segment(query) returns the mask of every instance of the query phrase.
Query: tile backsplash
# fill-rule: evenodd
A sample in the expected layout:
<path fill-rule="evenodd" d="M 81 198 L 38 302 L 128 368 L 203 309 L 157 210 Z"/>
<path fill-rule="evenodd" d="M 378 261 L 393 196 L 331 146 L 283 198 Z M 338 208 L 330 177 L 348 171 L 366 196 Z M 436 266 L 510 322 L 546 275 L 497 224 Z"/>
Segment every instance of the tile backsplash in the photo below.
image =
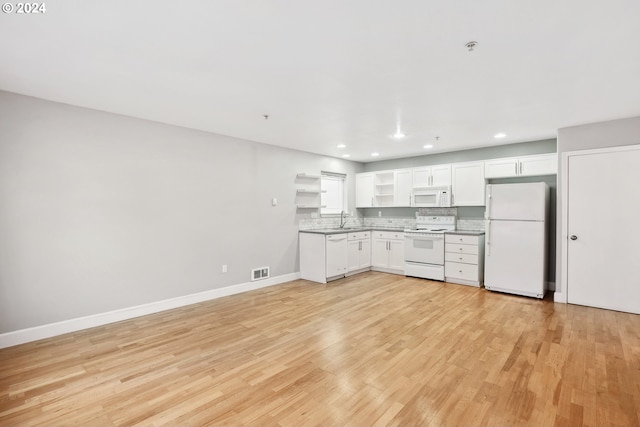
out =
<path fill-rule="evenodd" d="M 416 223 L 415 218 L 409 217 L 394 217 L 390 216 L 378 217 L 366 217 L 354 216 L 346 218 L 346 227 L 363 227 L 392 228 L 396 229 L 415 228 Z M 340 221 L 339 217 L 333 216 L 331 217 L 305 218 L 299 220 L 299 230 L 335 228 L 339 227 Z M 456 224 L 456 228 L 460 230 L 485 231 L 485 218 L 458 218 Z M 452 215 L 457 216 L 457 208 L 451 208 L 444 209 L 440 208 L 434 209 L 426 208 L 419 210 L 419 214 L 424 216 L 435 215 Z"/>

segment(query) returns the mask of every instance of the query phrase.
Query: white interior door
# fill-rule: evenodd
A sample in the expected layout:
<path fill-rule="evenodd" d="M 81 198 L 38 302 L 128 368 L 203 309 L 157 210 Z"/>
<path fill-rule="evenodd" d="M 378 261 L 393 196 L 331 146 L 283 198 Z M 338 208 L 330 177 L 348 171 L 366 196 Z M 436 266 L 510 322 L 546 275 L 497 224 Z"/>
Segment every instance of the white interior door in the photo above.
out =
<path fill-rule="evenodd" d="M 487 232 L 485 242 L 485 272 L 484 284 L 487 289 L 537 297 L 542 297 L 545 288 L 546 254 L 545 223 L 534 221 L 490 221 L 487 226 Z"/>
<path fill-rule="evenodd" d="M 638 247 L 640 240 L 640 191 L 638 187 L 640 180 L 640 148 L 619 150 L 619 151 L 569 155 L 568 160 L 567 217 L 567 266 L 567 295 L 569 303 L 605 308 L 635 313 L 640 313 L 640 251 Z"/>

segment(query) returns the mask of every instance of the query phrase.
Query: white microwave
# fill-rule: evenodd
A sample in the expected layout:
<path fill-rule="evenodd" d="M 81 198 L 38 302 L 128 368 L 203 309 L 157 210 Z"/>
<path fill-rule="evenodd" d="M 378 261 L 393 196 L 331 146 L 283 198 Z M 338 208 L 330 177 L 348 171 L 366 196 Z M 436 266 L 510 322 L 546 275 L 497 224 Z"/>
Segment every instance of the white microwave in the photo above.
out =
<path fill-rule="evenodd" d="M 412 206 L 421 207 L 451 207 L 451 186 L 442 186 L 444 187 L 416 188 L 412 189 L 411 204 Z"/>

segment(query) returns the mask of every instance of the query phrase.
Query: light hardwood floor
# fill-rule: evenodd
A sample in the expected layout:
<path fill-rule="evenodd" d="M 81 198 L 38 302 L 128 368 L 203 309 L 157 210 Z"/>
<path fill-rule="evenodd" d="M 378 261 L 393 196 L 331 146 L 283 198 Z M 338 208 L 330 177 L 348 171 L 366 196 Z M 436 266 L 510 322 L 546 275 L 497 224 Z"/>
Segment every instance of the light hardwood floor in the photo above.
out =
<path fill-rule="evenodd" d="M 568 425 L 640 425 L 640 316 L 493 293 L 476 288 L 370 272 L 324 285 L 301 280 L 45 340 L 0 350 L 0 425 L 245 425 L 258 426 L 353 425 L 406 426 L 429 425 Z"/>

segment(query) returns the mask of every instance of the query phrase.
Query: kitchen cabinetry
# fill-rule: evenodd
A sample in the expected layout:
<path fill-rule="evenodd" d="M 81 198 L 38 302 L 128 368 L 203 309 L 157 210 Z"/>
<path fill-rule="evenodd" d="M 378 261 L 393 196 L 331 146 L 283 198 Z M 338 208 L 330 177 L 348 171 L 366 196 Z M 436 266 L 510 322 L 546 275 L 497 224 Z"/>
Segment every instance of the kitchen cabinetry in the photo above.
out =
<path fill-rule="evenodd" d="M 452 176 L 452 186 L 453 206 L 485 206 L 485 185 L 484 162 L 480 161 L 478 162 L 469 162 L 452 164 L 451 168 Z"/>
<path fill-rule="evenodd" d="M 371 267 L 371 239 L 369 230 L 362 232 L 348 233 L 348 264 L 347 269 L 348 273 L 354 273 L 367 270 Z"/>
<path fill-rule="evenodd" d="M 498 159 L 489 160 L 485 161 L 485 179 L 496 178 L 500 178 L 526 176 L 552 175 L 557 173 L 557 153 L 550 153 L 548 154 Z"/>
<path fill-rule="evenodd" d="M 445 282 L 455 283 L 479 287 L 483 283 L 484 273 L 484 235 L 473 235 L 445 234 Z"/>
<path fill-rule="evenodd" d="M 438 187 L 451 185 L 451 167 L 450 163 L 445 165 L 440 165 L 415 168 L 413 170 L 413 187 L 416 188 Z"/>
<path fill-rule="evenodd" d="M 390 170 L 356 174 L 356 207 L 360 208 L 367 207 L 383 207 L 402 206 L 406 207 L 410 206 L 412 183 L 412 173 L 411 169 L 403 169 L 401 170 Z"/>
<path fill-rule="evenodd" d="M 326 283 L 331 280 L 337 279 L 345 276 L 347 272 L 347 258 L 348 254 L 347 233 L 333 234 L 328 235 L 317 233 L 307 233 L 299 232 L 300 254 L 300 266 L 301 278 L 321 283 Z"/>
<path fill-rule="evenodd" d="M 411 206 L 412 177 L 412 169 L 404 169 L 400 170 L 394 170 L 394 205 L 401 207 L 407 207 Z"/>
<path fill-rule="evenodd" d="M 394 206 L 394 198 L 395 176 L 394 171 L 382 171 L 374 173 L 374 206 L 379 207 Z"/>
<path fill-rule="evenodd" d="M 381 271 L 398 274 L 403 274 L 404 270 L 404 232 L 377 231 L 372 231 L 371 265 L 373 270 Z"/>
<path fill-rule="evenodd" d="M 370 207 L 374 207 L 374 174 L 371 172 L 365 173 L 356 174 L 356 208 Z"/>

